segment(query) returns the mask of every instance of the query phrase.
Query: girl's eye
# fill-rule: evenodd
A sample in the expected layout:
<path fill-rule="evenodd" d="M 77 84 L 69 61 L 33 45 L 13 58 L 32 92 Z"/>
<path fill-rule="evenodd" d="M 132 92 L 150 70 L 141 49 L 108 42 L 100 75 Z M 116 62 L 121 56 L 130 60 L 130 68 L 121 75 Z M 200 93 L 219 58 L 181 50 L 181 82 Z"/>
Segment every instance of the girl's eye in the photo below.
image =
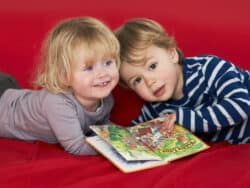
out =
<path fill-rule="evenodd" d="M 152 70 L 156 69 L 157 65 L 157 63 L 153 63 L 151 64 L 150 64 L 149 68 Z"/>
<path fill-rule="evenodd" d="M 87 66 L 89 67 L 84 67 L 83 71 L 84 70 L 85 71 L 89 71 L 93 70 L 93 66 Z"/>
<path fill-rule="evenodd" d="M 109 66 L 115 62 L 113 60 L 109 60 L 104 62 L 105 66 Z"/>
<path fill-rule="evenodd" d="M 141 77 L 138 77 L 134 79 L 132 83 L 133 85 L 134 86 L 135 86 L 140 83 L 141 83 L 142 79 Z"/>

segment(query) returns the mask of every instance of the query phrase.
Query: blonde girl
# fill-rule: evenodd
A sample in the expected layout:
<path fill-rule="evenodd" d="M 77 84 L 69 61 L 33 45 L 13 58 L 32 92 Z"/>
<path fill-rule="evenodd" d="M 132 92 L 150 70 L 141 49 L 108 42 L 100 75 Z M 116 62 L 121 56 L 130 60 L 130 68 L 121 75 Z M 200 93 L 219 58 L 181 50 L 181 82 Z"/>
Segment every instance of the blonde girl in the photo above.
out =
<path fill-rule="evenodd" d="M 105 124 L 109 122 L 109 114 L 113 105 L 113 100 L 111 92 L 118 82 L 119 50 L 119 44 L 116 38 L 110 29 L 104 23 L 94 18 L 86 17 L 65 20 L 57 24 L 51 31 L 45 41 L 42 52 L 42 62 L 39 68 L 36 83 L 40 90 L 12 89 L 6 89 L 0 99 L 0 137 L 33 141 L 38 140 L 49 143 L 59 143 L 67 152 L 78 155 L 91 154 L 97 154 L 85 141 L 86 136 L 92 135 L 89 125 L 94 124 Z"/>

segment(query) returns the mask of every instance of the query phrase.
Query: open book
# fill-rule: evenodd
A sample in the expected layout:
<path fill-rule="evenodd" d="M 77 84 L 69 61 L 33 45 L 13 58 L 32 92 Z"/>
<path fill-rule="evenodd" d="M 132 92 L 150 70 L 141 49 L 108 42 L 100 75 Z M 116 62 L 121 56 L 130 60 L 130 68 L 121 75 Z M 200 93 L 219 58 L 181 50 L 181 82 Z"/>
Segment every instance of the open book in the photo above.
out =
<path fill-rule="evenodd" d="M 209 146 L 183 127 L 179 125 L 175 125 L 173 133 L 171 135 L 161 129 L 163 121 L 165 120 L 162 116 L 153 120 L 136 125 L 132 127 L 123 127 L 115 124 L 105 125 L 93 125 L 90 127 L 98 136 L 89 137 L 85 140 L 108 159 L 123 172 L 127 173 L 155 167 L 167 164 L 171 161 L 191 155 L 209 148 Z"/>

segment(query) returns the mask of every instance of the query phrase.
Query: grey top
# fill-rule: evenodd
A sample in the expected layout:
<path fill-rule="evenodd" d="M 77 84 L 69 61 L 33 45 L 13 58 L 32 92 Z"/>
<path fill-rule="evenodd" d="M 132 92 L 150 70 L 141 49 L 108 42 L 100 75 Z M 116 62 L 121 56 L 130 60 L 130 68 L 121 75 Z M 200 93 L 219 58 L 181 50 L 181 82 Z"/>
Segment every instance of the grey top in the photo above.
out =
<path fill-rule="evenodd" d="M 9 89 L 5 91 L 0 99 L 0 137 L 9 138 L 22 139 L 20 140 L 33 141 L 38 140 L 49 143 L 59 143 L 67 152 L 78 155 L 91 154 L 96 154 L 95 150 L 90 147 L 85 141 L 85 136 L 90 136 L 93 132 L 90 130 L 89 125 L 96 124 L 101 125 L 109 122 L 109 114 L 113 106 L 113 99 L 111 95 L 103 99 L 102 104 L 96 112 L 92 112 L 86 111 L 71 93 L 65 94 L 54 94 L 49 92 L 45 89 L 39 90 L 27 90 Z"/>

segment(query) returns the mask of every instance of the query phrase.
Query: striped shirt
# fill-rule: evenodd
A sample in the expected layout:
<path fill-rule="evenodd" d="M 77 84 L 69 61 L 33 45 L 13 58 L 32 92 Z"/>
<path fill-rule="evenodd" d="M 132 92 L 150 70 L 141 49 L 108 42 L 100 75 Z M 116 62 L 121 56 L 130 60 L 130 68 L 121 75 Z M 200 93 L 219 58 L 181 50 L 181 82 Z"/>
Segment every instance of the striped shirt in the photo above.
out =
<path fill-rule="evenodd" d="M 184 96 L 179 100 L 170 100 L 162 102 L 145 103 L 141 111 L 141 115 L 136 119 L 132 121 L 132 125 L 134 125 L 157 117 L 164 114 L 169 113 L 176 112 L 176 123 L 182 125 L 194 133 L 205 141 L 213 142 L 224 141 L 224 140 L 234 144 L 245 143 L 250 142 L 250 93 L 250 71 L 243 71 L 231 63 L 224 60 L 218 57 L 209 55 L 210 56 L 201 56 L 186 58 L 183 62 L 184 85 L 183 90 Z"/>

